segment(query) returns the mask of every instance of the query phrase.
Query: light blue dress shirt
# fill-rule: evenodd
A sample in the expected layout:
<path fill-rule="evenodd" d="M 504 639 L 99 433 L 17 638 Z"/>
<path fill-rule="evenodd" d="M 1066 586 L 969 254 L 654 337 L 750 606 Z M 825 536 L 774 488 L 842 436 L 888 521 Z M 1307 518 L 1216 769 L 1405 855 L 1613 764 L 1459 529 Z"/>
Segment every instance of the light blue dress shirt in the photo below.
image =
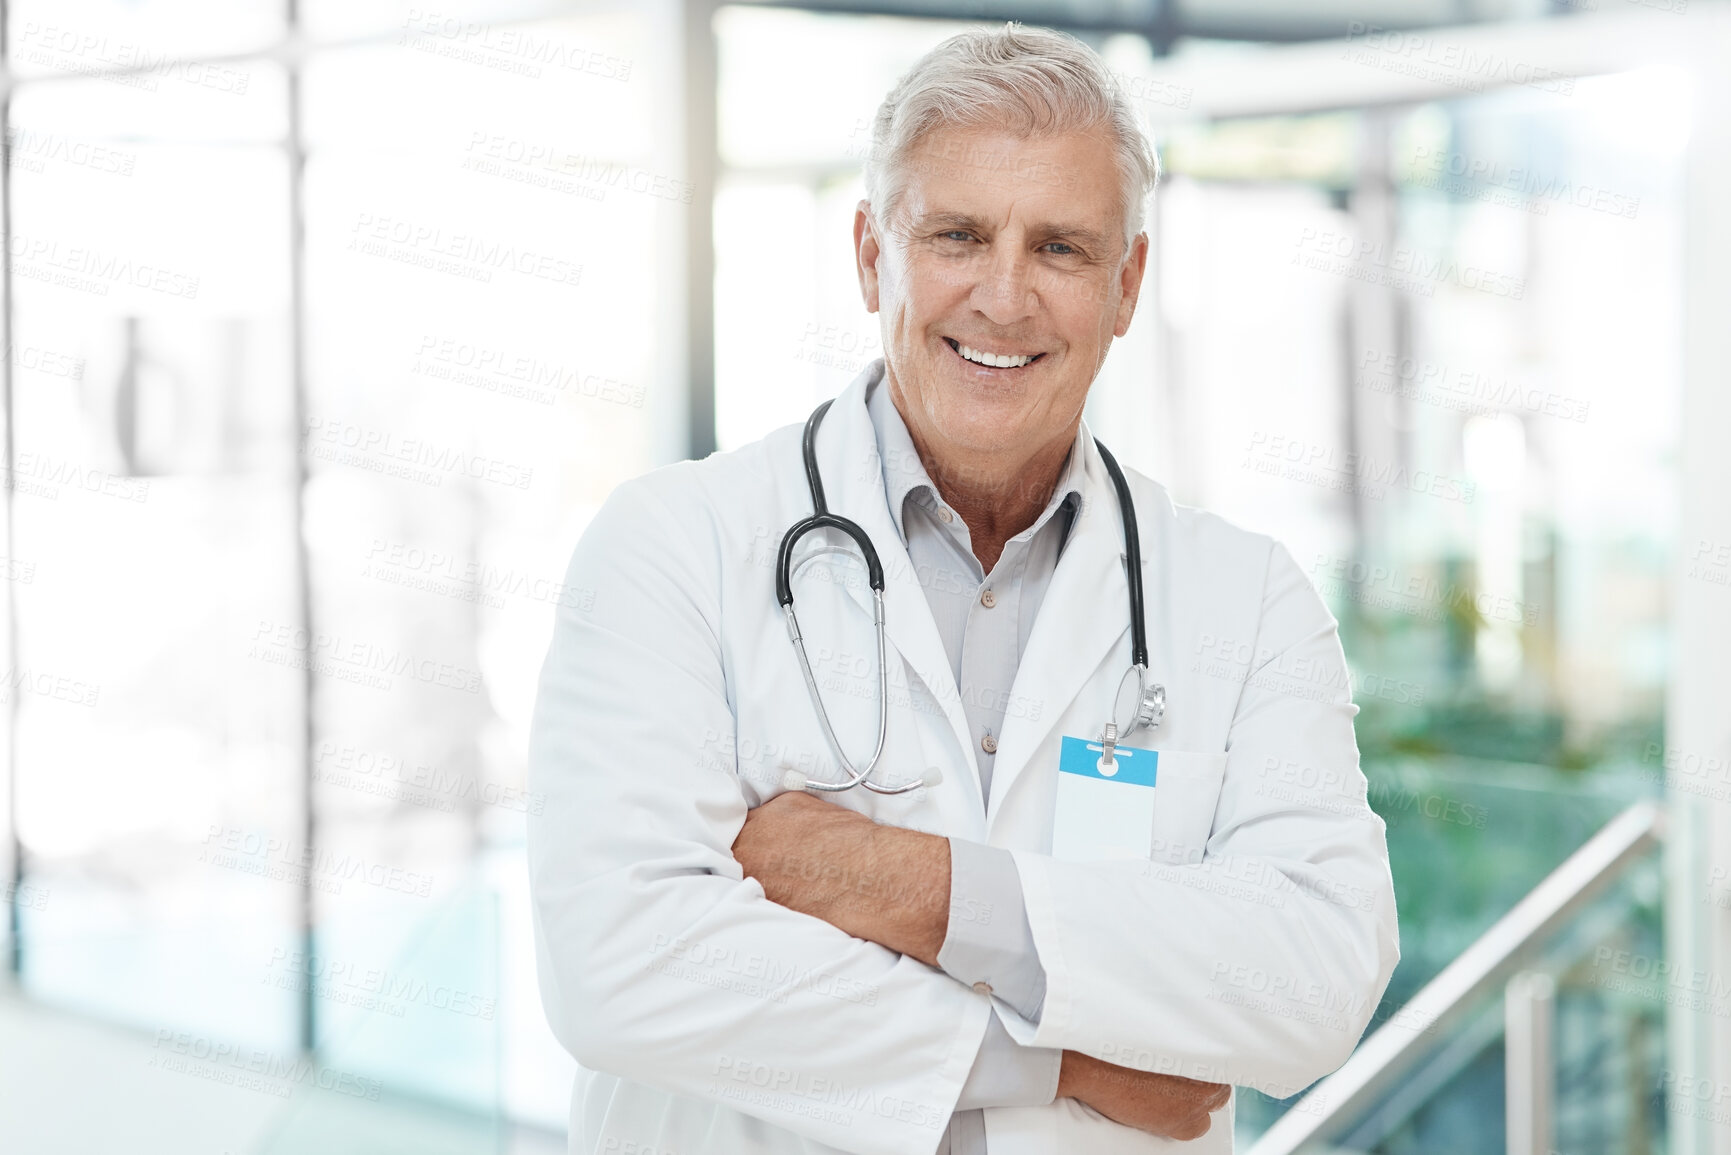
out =
<path fill-rule="evenodd" d="M 887 503 L 921 584 L 949 658 L 971 735 L 982 800 L 989 799 L 997 739 L 1006 715 L 1031 707 L 1011 692 L 1019 662 L 1081 500 L 1083 453 L 1080 428 L 1047 506 L 1032 525 L 1008 541 L 989 575 L 974 554 L 967 525 L 946 503 L 928 475 L 881 374 L 868 393 L 867 405 L 882 460 Z M 937 961 L 948 974 L 979 989 L 982 983 L 1026 1018 L 1037 1022 L 1046 987 L 1022 900 L 1018 874 L 1009 850 L 951 837 L 951 903 L 946 938 Z M 982 1107 L 1040 1105 L 1054 1100 L 1062 1051 L 1019 1046 L 994 1015 L 937 1155 L 987 1155 Z"/>

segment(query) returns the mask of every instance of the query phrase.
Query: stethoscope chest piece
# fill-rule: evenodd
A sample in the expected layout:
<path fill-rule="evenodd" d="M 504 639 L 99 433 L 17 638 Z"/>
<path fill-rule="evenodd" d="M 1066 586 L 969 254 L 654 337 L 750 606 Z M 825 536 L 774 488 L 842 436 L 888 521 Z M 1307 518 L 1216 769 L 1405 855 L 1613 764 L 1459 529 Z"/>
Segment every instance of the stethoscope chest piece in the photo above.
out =
<path fill-rule="evenodd" d="M 1153 729 L 1159 727 L 1165 712 L 1165 689 L 1163 685 L 1152 681 L 1146 666 L 1138 664 L 1127 669 L 1120 683 L 1113 713 L 1120 740 L 1139 729 Z"/>
<path fill-rule="evenodd" d="M 1102 738 L 1103 747 L 1102 764 L 1111 767 L 1115 762 L 1115 746 L 1139 729 L 1157 729 L 1163 719 L 1165 708 L 1165 689 L 1162 684 L 1153 682 L 1145 665 L 1137 664 L 1127 669 L 1120 683 L 1111 720 L 1103 729 Z"/>

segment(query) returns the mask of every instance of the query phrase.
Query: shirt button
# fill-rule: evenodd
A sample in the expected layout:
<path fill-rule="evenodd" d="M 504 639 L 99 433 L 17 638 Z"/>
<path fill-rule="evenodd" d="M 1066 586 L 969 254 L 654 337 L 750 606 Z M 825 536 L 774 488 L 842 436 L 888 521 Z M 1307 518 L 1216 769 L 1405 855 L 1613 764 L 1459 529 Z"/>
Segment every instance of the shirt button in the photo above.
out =
<path fill-rule="evenodd" d="M 982 738 L 981 743 L 983 751 L 989 755 L 995 754 L 998 746 L 996 738 L 992 735 L 988 733 Z"/>
<path fill-rule="evenodd" d="M 938 514 L 940 520 L 947 524 L 953 521 L 954 515 L 950 509 L 946 507 L 939 507 Z"/>
<path fill-rule="evenodd" d="M 984 607 L 989 609 L 995 607 L 996 601 L 994 592 L 988 588 L 982 592 L 980 599 L 981 603 Z"/>
<path fill-rule="evenodd" d="M 974 983 L 972 988 L 975 992 L 986 995 L 992 995 L 993 989 L 989 983 L 982 981 Z"/>

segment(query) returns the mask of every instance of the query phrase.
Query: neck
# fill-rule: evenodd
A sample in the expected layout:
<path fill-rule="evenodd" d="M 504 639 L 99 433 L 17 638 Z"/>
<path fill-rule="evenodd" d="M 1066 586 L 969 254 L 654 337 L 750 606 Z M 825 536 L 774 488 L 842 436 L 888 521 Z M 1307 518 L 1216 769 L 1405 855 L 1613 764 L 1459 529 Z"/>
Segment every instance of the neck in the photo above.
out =
<path fill-rule="evenodd" d="M 961 517 L 969 530 L 973 550 L 985 573 L 990 573 L 1008 541 L 1033 524 L 1046 507 L 1056 489 L 1076 432 L 1073 426 L 1062 436 L 1024 452 L 1013 450 L 972 451 L 931 441 L 907 418 L 906 410 L 892 394 L 922 463 L 945 503 Z"/>

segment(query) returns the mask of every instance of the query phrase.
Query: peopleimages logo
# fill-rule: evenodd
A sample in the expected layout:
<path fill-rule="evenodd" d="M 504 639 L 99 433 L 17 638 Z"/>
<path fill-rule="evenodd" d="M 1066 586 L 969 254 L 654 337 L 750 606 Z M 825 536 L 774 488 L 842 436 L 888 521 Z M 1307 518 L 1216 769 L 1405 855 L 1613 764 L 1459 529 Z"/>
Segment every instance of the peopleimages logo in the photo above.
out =
<path fill-rule="evenodd" d="M 401 1017 L 409 1004 L 492 1022 L 496 1014 L 497 998 L 386 968 L 333 959 L 317 954 L 308 954 L 274 947 L 266 964 L 267 980 L 280 989 L 312 993 L 327 1000 Z"/>
<path fill-rule="evenodd" d="M 247 656 L 270 663 L 300 669 L 309 667 L 323 675 L 383 690 L 392 689 L 394 677 L 406 677 L 424 684 L 479 694 L 482 685 L 480 673 L 465 667 L 365 641 L 262 619 L 258 621 Z"/>
<path fill-rule="evenodd" d="M 554 144 L 517 138 L 481 130 L 472 130 L 462 167 L 561 191 L 579 192 L 593 199 L 602 200 L 608 190 L 614 189 L 688 205 L 693 201 L 695 185 L 691 182 L 619 163 L 613 159 L 574 153 Z"/>
<path fill-rule="evenodd" d="M 14 234 L 9 245 L 17 274 L 105 296 L 112 285 L 123 284 L 180 298 L 196 299 L 201 279 L 189 273 L 80 245 L 63 245 L 58 238 Z"/>
<path fill-rule="evenodd" d="M 292 842 L 236 827 L 212 824 L 200 851 L 199 860 L 207 864 L 299 885 L 308 885 L 310 880 L 328 893 L 339 893 L 343 882 L 351 881 L 420 897 L 429 897 L 434 880 L 431 875 L 380 862 L 370 861 L 357 855 Z"/>
<path fill-rule="evenodd" d="M 1391 394 L 1475 415 L 1492 415 L 1504 412 L 1522 412 L 1581 423 L 1586 422 L 1591 402 L 1467 368 L 1456 369 L 1445 365 L 1366 348 L 1360 356 L 1355 383 L 1369 391 Z"/>
<path fill-rule="evenodd" d="M 1430 33 L 1395 29 L 1355 20 L 1347 24 L 1348 37 L 1341 59 L 1470 91 L 1480 91 L 1507 84 L 1526 86 L 1560 95 L 1573 94 L 1575 78 L 1506 55 L 1500 52 L 1442 40 Z"/>
<path fill-rule="evenodd" d="M 441 810 L 454 812 L 459 803 L 466 807 L 493 806 L 522 813 L 541 815 L 545 802 L 545 795 L 495 781 L 482 780 L 472 773 L 448 769 L 327 739 L 320 742 L 314 755 L 313 779 L 325 784 Z"/>
<path fill-rule="evenodd" d="M 14 665 L 0 673 L 0 702 L 11 702 L 19 700 L 19 694 L 29 693 L 44 698 L 87 707 L 96 707 L 102 687 L 66 675 Z"/>
<path fill-rule="evenodd" d="M 546 69 L 621 82 L 629 82 L 634 62 L 527 27 L 487 24 L 436 10 L 411 7 L 405 12 L 399 46 L 538 80 Z"/>
<path fill-rule="evenodd" d="M 791 994 L 804 989 L 836 1000 L 868 1006 L 878 1005 L 879 987 L 855 979 L 809 968 L 756 952 L 742 953 L 730 944 L 710 943 L 657 933 L 649 950 L 651 958 L 646 970 L 710 985 L 729 985 L 707 981 L 709 977 L 748 980 L 757 986 L 746 993 L 756 993 L 778 1003 L 785 1003 Z"/>
<path fill-rule="evenodd" d="M 138 503 L 144 503 L 149 497 L 150 480 L 115 474 L 37 452 L 23 452 L 15 455 L 12 468 L 0 470 L 0 476 L 9 490 L 58 501 L 64 486 L 68 492 L 76 491 Z"/>
<path fill-rule="evenodd" d="M 784 1114 L 810 1115 L 846 1125 L 851 1124 L 855 1115 L 899 1120 L 919 1127 L 935 1130 L 947 1123 L 949 1114 L 938 1106 L 843 1083 L 835 1079 L 733 1056 L 720 1056 L 712 1073 L 712 1093 L 776 1110 Z"/>
<path fill-rule="evenodd" d="M 1540 607 L 1535 603 L 1438 579 L 1434 574 L 1404 570 L 1396 566 L 1366 563 L 1357 559 L 1319 553 L 1309 573 L 1320 593 L 1344 598 L 1362 605 L 1389 610 L 1432 621 L 1440 621 L 1451 613 L 1471 613 L 1488 622 L 1495 621 L 1520 626 L 1535 626 L 1539 621 Z"/>
<path fill-rule="evenodd" d="M 547 405 L 556 404 L 560 398 L 592 400 L 642 409 L 647 391 L 643 385 L 634 385 L 600 374 L 546 361 L 534 355 L 514 350 L 428 334 L 423 336 L 415 354 L 416 371 L 442 380 Z"/>
<path fill-rule="evenodd" d="M 1523 299 L 1525 278 L 1426 253 L 1404 246 L 1389 246 L 1380 241 L 1358 238 L 1350 233 L 1306 227 L 1301 231 L 1291 263 L 1318 271 L 1328 272 L 1371 283 L 1386 284 L 1427 297 L 1434 296 L 1435 284 L 1444 283 L 1513 300 Z"/>
<path fill-rule="evenodd" d="M 440 225 L 363 212 L 357 218 L 345 249 L 489 283 L 495 271 L 511 272 L 551 283 L 576 287 L 582 282 L 583 265 L 549 253 L 468 232 L 451 231 Z"/>
<path fill-rule="evenodd" d="M 25 20 L 15 34 L 14 53 L 25 60 L 60 73 L 81 74 L 146 92 L 158 92 L 163 77 L 228 95 L 245 96 L 252 75 L 244 69 L 198 60 L 182 59 L 173 54 L 75 27 Z"/>
<path fill-rule="evenodd" d="M 1476 483 L 1429 469 L 1415 468 L 1359 452 L 1339 450 L 1332 446 L 1257 429 L 1251 435 L 1243 465 L 1259 473 L 1362 494 L 1380 500 L 1388 490 L 1400 490 L 1470 505 L 1476 495 Z"/>
<path fill-rule="evenodd" d="M 381 1081 L 324 1066 L 302 1056 L 286 1057 L 258 1048 L 249 1048 L 199 1035 L 165 1028 L 157 1031 L 150 1067 L 287 1098 L 298 1085 L 377 1102 L 383 1089 Z"/>
<path fill-rule="evenodd" d="M 533 468 L 426 441 L 336 419 L 308 418 L 300 436 L 314 457 L 376 472 L 389 473 L 438 487 L 446 476 L 458 476 L 517 489 L 528 489 L 533 479 Z"/>
<path fill-rule="evenodd" d="M 1409 162 L 1409 177 L 1413 182 L 1457 193 L 1470 193 L 1479 189 L 1506 191 L 1526 200 L 1526 205 L 1543 215 L 1544 201 L 1553 201 L 1632 220 L 1637 214 L 1641 199 L 1589 184 L 1583 184 L 1492 158 L 1468 157 L 1439 151 L 1427 146 L 1415 147 Z"/>

